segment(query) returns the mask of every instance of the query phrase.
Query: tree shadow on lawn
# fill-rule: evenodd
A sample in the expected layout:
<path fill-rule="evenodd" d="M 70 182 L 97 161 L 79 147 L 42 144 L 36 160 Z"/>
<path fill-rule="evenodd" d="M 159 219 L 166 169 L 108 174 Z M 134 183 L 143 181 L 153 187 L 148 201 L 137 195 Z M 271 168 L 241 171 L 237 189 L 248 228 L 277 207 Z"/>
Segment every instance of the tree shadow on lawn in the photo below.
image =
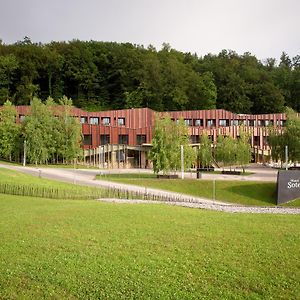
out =
<path fill-rule="evenodd" d="M 254 184 L 250 183 L 248 184 L 238 184 L 223 188 L 223 192 L 228 192 L 228 194 L 235 194 L 240 196 L 240 203 L 248 205 L 276 205 L 276 184 L 270 183 L 258 183 Z M 237 196 L 237 201 L 239 198 Z"/>

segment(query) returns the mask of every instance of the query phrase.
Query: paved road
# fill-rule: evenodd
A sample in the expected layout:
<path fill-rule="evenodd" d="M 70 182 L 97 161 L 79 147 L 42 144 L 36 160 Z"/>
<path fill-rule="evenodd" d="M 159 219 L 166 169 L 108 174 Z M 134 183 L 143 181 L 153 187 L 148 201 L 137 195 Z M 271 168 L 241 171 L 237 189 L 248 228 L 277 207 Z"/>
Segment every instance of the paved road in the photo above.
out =
<path fill-rule="evenodd" d="M 245 169 L 246 171 L 254 174 L 244 176 L 234 175 L 228 175 L 218 174 L 206 172 L 201 172 L 201 178 L 204 179 L 210 180 L 214 179 L 219 180 L 226 180 L 249 181 L 256 181 L 277 182 L 277 174 L 278 170 L 256 164 L 253 164 Z M 119 174 L 126 173 L 152 173 L 152 170 L 146 169 L 105 169 L 100 171 L 104 174 L 109 173 Z M 188 172 L 184 174 L 186 178 L 196 178 L 196 173 Z M 223 169 L 214 169 L 220 171 Z M 236 169 L 239 170 L 241 169 Z"/>
<path fill-rule="evenodd" d="M 101 172 L 99 170 L 68 169 L 52 168 L 40 168 L 16 166 L 0 164 L 0 167 L 16 170 L 36 176 L 51 179 L 78 184 L 99 187 L 105 187 L 118 188 L 143 193 L 145 191 L 151 194 L 175 199 L 179 201 L 168 202 L 168 204 L 207 209 L 230 212 L 261 213 L 292 214 L 300 214 L 300 208 L 274 207 L 255 207 L 238 205 L 196 197 L 189 196 L 181 194 L 154 189 L 147 188 L 147 191 L 144 187 L 110 182 L 103 180 L 95 180 L 95 176 Z M 257 172 L 254 177 L 253 175 L 245 176 L 246 179 L 241 179 L 241 177 L 233 178 L 236 180 L 254 180 L 254 178 L 259 181 L 265 176 L 271 180 L 268 181 L 273 181 L 276 176 L 277 171 L 261 168 L 257 168 Z M 226 175 L 210 174 L 203 178 L 211 178 L 220 179 L 224 176 L 231 179 L 233 177 Z M 104 200 L 102 201 L 124 202 L 129 203 L 130 201 L 126 200 L 108 199 Z M 134 172 L 134 170 L 118 170 L 118 172 Z M 133 199 L 133 203 L 142 203 L 149 202 L 141 200 L 137 202 Z M 186 176 L 195 176 L 195 174 L 186 174 Z M 149 172 L 147 170 L 139 171 L 142 172 Z M 106 172 L 102 170 L 101 173 Z"/>

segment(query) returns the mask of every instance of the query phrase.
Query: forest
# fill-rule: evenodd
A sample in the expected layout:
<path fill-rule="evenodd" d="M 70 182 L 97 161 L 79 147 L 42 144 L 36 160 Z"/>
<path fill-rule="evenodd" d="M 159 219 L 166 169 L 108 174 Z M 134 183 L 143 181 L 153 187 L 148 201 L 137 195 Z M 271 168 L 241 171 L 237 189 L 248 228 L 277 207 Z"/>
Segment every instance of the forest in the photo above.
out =
<path fill-rule="evenodd" d="M 223 50 L 218 54 L 208 54 L 202 57 L 192 53 L 184 53 L 171 48 L 170 44 L 163 44 L 159 51 L 151 45 L 147 47 L 125 43 L 74 40 L 66 42 L 34 43 L 26 36 L 24 39 L 13 44 L 5 44 L 0 39 L 0 106 L 8 99 L 15 105 L 28 105 L 35 96 L 45 101 L 49 96 L 56 101 L 64 96 L 72 99 L 75 106 L 91 111 L 140 107 L 148 107 L 158 111 L 164 111 L 221 108 L 237 113 L 251 113 L 255 114 L 283 112 L 286 105 L 300 112 L 300 55 L 291 58 L 283 51 L 279 61 L 272 58 L 261 61 L 249 52 L 240 55 L 231 50 Z"/>

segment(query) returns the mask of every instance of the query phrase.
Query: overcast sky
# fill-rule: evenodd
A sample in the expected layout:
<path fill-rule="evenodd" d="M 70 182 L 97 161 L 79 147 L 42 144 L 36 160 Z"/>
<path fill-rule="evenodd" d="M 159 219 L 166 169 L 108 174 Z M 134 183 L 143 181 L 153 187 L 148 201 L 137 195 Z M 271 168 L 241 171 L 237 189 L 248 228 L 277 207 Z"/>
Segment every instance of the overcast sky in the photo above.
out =
<path fill-rule="evenodd" d="M 222 49 L 232 49 L 241 54 L 248 51 L 262 59 L 269 57 L 279 58 L 282 51 L 286 52 L 292 57 L 300 53 L 300 0 L 187 0 L 183 1 L 175 0 L 15 0 L 0 0 L 0 38 L 5 43 L 13 43 L 24 38 L 24 36 L 29 36 L 33 42 L 49 42 L 53 40 L 58 41 L 75 39 L 126 42 L 147 46 L 152 43 L 159 50 L 163 42 L 167 42 L 175 49 L 186 52 L 195 52 L 199 55 L 210 53 L 218 54 Z"/>

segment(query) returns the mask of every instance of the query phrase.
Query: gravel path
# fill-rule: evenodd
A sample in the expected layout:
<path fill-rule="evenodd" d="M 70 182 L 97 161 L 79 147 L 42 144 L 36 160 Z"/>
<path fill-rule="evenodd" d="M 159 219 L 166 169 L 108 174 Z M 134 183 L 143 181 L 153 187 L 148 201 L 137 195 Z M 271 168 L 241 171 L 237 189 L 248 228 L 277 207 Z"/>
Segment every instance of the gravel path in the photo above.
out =
<path fill-rule="evenodd" d="M 197 202 L 191 202 L 161 201 L 139 200 L 133 200 L 111 199 L 98 199 L 99 201 L 115 203 L 128 204 L 162 204 L 173 205 L 191 208 L 205 209 L 225 212 L 232 213 L 244 213 L 267 214 L 291 214 L 295 215 L 300 214 L 300 208 L 272 207 L 259 207 L 245 206 L 227 205 L 213 204 Z"/>
<path fill-rule="evenodd" d="M 101 180 L 94 180 L 96 174 L 99 174 L 99 170 L 80 170 L 51 168 L 42 168 L 26 167 L 0 164 L 0 167 L 15 170 L 36 176 L 66 182 L 97 187 L 104 187 L 117 188 L 136 192 L 145 193 L 145 192 L 165 198 L 172 198 L 174 201 L 133 200 L 111 199 L 100 199 L 98 200 L 120 203 L 162 203 L 187 207 L 214 210 L 235 213 L 258 213 L 281 214 L 300 214 L 300 208 L 284 207 L 276 207 L 272 206 L 268 207 L 261 207 L 245 206 L 222 202 L 220 201 L 215 201 L 203 198 L 190 196 L 182 194 L 150 188 L 146 189 L 143 187 L 112 182 Z"/>

